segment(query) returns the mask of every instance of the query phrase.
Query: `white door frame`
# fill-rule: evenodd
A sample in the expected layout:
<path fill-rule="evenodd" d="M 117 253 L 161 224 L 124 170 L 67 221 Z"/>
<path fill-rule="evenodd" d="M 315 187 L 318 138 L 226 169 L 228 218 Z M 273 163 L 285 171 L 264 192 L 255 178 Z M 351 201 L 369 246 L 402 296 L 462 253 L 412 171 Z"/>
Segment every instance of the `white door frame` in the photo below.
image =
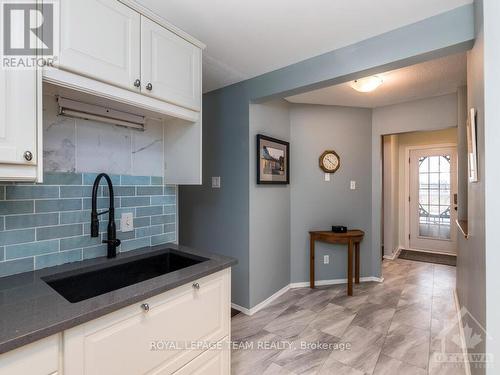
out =
<path fill-rule="evenodd" d="M 404 244 L 406 249 L 425 252 L 424 250 L 418 249 L 411 249 L 410 246 L 409 233 L 410 235 L 410 203 L 408 198 L 410 195 L 410 152 L 413 150 L 429 149 L 440 148 L 452 147 L 457 148 L 457 143 L 437 143 L 439 144 L 424 145 L 406 146 L 405 149 L 404 171 L 405 193 L 403 198 L 404 200 Z M 443 254 L 450 255 L 450 253 L 442 252 L 432 251 L 432 253 L 439 253 Z"/>

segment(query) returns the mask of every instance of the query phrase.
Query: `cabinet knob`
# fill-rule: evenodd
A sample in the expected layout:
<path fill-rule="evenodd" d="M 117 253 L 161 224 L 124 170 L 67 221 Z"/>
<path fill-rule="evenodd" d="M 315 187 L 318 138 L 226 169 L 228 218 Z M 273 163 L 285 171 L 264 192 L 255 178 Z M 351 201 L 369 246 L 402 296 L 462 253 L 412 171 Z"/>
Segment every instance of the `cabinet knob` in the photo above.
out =
<path fill-rule="evenodd" d="M 146 87 L 147 90 L 150 91 L 151 91 L 153 87 L 151 83 L 148 83 Z"/>
<path fill-rule="evenodd" d="M 197 283 L 193 283 L 193 285 L 192 285 L 194 289 L 198 290 L 199 288 L 200 290 L 200 286 L 199 283 L 195 282 Z"/>
<path fill-rule="evenodd" d="M 138 88 L 141 86 L 141 83 L 140 79 L 136 79 L 134 82 L 134 86 Z"/>
<path fill-rule="evenodd" d="M 145 311 L 143 312 L 148 312 L 150 309 L 150 307 L 148 303 L 144 303 L 140 305 L 142 306 L 140 307 Z"/>
<path fill-rule="evenodd" d="M 32 161 L 33 157 L 33 155 L 31 151 L 25 151 L 23 155 L 24 159 L 27 161 Z"/>

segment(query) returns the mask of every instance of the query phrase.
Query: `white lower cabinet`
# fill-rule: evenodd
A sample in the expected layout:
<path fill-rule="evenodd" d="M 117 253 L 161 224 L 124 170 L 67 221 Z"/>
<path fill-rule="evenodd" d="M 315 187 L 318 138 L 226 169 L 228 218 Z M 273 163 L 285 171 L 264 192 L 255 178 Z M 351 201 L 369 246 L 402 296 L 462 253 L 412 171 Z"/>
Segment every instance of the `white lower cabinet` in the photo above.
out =
<path fill-rule="evenodd" d="M 230 375 L 230 357 L 229 338 L 227 338 L 221 342 L 222 346 L 222 349 L 207 350 L 179 370 L 175 372 L 175 375 Z"/>
<path fill-rule="evenodd" d="M 60 335 L 54 335 L 6 353 L 0 356 L 0 375 L 51 375 L 60 374 L 59 369 L 60 347 Z"/>
<path fill-rule="evenodd" d="M 208 374 L 229 374 L 229 353 L 217 350 L 206 350 L 205 345 L 219 342 L 230 335 L 230 268 L 198 280 L 192 284 L 182 286 L 63 332 L 64 360 L 64 373 L 73 375 L 121 374 L 171 374 L 177 371 L 181 374 L 199 373 Z M 211 364 L 197 365 L 196 358 L 206 358 Z M 217 368 L 227 369 L 220 373 Z M 199 342 L 200 346 L 192 345 Z"/>

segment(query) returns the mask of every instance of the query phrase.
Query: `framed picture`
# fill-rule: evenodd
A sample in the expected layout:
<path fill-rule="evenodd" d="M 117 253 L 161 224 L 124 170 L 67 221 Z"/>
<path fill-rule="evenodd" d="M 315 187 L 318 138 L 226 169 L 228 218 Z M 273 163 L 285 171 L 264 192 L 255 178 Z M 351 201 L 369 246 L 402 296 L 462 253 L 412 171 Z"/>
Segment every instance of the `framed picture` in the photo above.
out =
<path fill-rule="evenodd" d="M 476 130 L 477 132 L 476 121 L 476 112 L 475 108 L 471 108 L 467 121 L 467 136 L 468 158 L 468 164 L 469 182 L 478 182 L 478 171 L 477 148 L 477 137 Z"/>
<path fill-rule="evenodd" d="M 269 137 L 264 135 L 258 134 L 257 137 L 257 151 L 256 155 L 257 159 L 257 184 L 289 184 L 289 143 L 284 141 Z"/>

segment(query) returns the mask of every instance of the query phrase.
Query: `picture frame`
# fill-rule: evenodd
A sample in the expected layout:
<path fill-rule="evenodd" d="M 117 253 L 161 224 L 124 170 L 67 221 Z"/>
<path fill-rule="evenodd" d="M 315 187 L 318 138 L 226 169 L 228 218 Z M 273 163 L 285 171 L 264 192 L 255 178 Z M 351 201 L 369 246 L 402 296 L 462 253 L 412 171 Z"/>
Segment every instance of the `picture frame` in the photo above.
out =
<path fill-rule="evenodd" d="M 468 171 L 469 181 L 473 183 L 478 182 L 478 169 L 477 146 L 477 132 L 476 117 L 477 113 L 475 108 L 471 108 L 467 120 L 467 137 L 468 167 Z"/>
<path fill-rule="evenodd" d="M 289 150 L 290 146 L 288 142 L 260 134 L 257 134 L 256 141 L 257 147 L 256 158 L 257 180 L 257 184 L 262 185 L 286 185 L 290 183 L 290 163 Z"/>

